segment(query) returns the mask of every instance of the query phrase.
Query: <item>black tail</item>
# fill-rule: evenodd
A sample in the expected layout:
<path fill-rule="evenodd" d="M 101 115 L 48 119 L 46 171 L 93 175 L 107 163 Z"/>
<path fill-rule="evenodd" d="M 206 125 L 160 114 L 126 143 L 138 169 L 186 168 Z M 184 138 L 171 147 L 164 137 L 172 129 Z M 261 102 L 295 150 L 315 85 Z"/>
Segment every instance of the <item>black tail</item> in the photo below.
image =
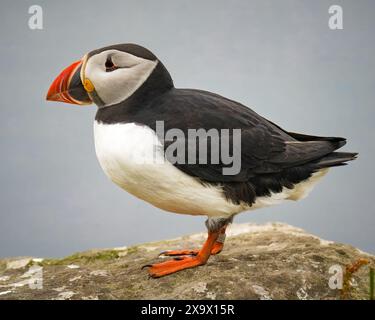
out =
<path fill-rule="evenodd" d="M 340 152 L 333 152 L 325 156 L 317 161 L 317 164 L 319 168 L 326 168 L 330 167 L 346 165 L 347 164 L 346 162 L 354 160 L 357 158 L 358 153 Z"/>
<path fill-rule="evenodd" d="M 315 162 L 319 168 L 325 168 L 337 166 L 342 166 L 347 164 L 346 162 L 354 160 L 357 158 L 358 153 L 340 152 L 332 152 L 319 159 Z M 325 137 L 306 135 L 298 133 L 288 132 L 291 136 L 299 141 L 328 141 L 332 144 L 333 150 L 339 149 L 346 144 L 346 139 L 341 137 Z"/>

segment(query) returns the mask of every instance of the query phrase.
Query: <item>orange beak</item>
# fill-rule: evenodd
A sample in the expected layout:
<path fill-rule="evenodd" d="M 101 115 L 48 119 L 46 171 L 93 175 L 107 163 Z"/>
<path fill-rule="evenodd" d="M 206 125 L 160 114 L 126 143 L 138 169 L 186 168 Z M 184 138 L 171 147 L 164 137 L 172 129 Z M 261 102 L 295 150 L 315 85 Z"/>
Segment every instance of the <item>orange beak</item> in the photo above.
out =
<path fill-rule="evenodd" d="M 49 101 L 56 101 L 68 103 L 72 104 L 83 105 L 91 104 L 92 102 L 89 96 L 82 83 L 80 75 L 82 66 L 82 60 L 75 62 L 71 65 L 62 71 L 53 82 L 50 87 L 48 91 L 46 99 Z"/>

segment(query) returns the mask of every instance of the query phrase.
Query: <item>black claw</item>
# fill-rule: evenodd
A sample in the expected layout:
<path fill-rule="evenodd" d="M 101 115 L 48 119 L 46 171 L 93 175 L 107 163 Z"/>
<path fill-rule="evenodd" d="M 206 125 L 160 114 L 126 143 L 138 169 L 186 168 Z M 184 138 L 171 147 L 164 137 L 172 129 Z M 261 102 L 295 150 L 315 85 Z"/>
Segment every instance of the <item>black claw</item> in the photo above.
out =
<path fill-rule="evenodd" d="M 146 265 L 143 265 L 141 268 L 142 271 L 143 269 L 148 267 L 152 267 L 152 265 L 150 264 Z"/>
<path fill-rule="evenodd" d="M 178 257 L 174 257 L 173 260 L 180 261 L 178 260 L 183 260 L 184 258 L 180 256 L 176 256 Z"/>
<path fill-rule="evenodd" d="M 160 257 L 160 256 L 165 254 L 168 253 L 168 249 L 167 251 L 163 251 L 160 253 L 159 253 L 158 257 Z"/>

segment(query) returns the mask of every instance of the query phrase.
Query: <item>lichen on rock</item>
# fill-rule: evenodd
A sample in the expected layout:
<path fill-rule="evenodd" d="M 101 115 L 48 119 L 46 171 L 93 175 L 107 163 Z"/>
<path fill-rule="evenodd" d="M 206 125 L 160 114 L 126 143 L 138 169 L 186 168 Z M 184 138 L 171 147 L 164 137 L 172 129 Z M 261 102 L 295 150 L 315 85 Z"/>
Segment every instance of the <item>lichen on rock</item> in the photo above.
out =
<path fill-rule="evenodd" d="M 131 247 L 121 247 L 108 250 L 94 250 L 77 254 L 61 259 L 14 258 L 0 260 L 0 299 L 182 299 L 312 299 L 339 299 L 344 296 L 349 299 L 369 299 L 369 267 L 375 265 L 375 257 L 348 245 L 325 241 L 302 230 L 285 224 L 270 223 L 265 225 L 247 224 L 235 224 L 230 226 L 224 250 L 218 255 L 212 256 L 206 265 L 186 270 L 158 279 L 149 279 L 146 270 L 141 270 L 141 266 L 160 260 L 157 255 L 166 249 L 195 248 L 200 246 L 205 237 L 204 232 L 175 239 L 144 244 Z M 332 282 L 333 277 L 340 277 L 339 273 L 333 274 L 331 269 L 343 270 L 342 278 L 347 266 L 361 259 L 366 259 L 369 263 L 355 272 L 351 277 L 350 289 L 344 294 L 339 288 L 339 278 Z"/>

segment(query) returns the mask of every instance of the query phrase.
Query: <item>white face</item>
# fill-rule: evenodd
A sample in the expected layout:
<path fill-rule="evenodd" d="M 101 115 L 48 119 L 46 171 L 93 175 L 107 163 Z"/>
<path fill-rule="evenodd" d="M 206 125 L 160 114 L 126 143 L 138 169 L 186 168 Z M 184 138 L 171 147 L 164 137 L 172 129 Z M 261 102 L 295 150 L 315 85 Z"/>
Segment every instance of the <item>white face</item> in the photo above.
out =
<path fill-rule="evenodd" d="M 134 93 L 146 80 L 150 75 L 156 66 L 158 62 L 157 60 L 153 61 L 141 58 L 125 52 L 117 50 L 108 50 L 92 56 L 86 62 L 84 73 L 84 78 L 89 79 L 94 87 L 97 94 L 104 103 L 104 106 L 109 106 L 124 101 Z"/>

